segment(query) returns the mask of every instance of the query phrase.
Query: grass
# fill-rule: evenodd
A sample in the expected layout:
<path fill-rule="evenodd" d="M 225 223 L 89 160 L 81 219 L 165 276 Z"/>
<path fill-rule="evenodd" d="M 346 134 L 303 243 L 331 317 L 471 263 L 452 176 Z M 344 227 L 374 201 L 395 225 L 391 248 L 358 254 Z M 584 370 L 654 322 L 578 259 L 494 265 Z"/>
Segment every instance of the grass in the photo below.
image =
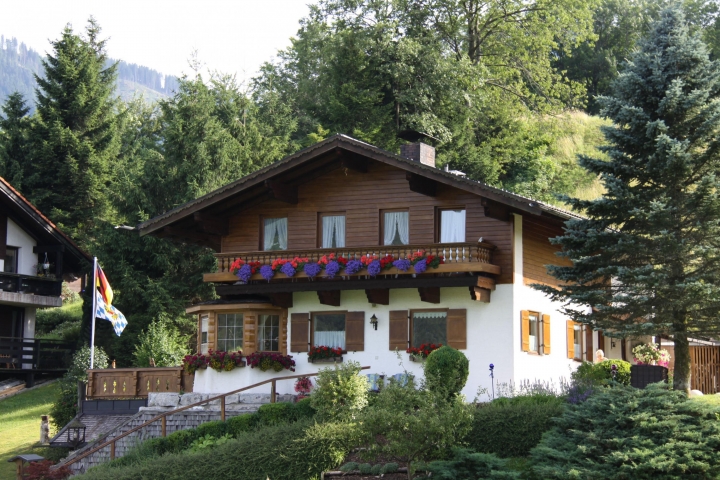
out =
<path fill-rule="evenodd" d="M 40 416 L 49 413 L 51 405 L 59 391 L 57 383 L 42 386 L 0 401 L 0 480 L 10 480 L 15 478 L 15 464 L 7 461 L 10 457 L 23 453 L 35 453 L 45 457 L 43 448 L 32 449 L 32 445 L 39 441 L 40 429 Z"/>
<path fill-rule="evenodd" d="M 705 403 L 712 406 L 720 406 L 720 395 L 712 394 L 707 394 L 701 397 L 694 397 L 694 400 Z"/>

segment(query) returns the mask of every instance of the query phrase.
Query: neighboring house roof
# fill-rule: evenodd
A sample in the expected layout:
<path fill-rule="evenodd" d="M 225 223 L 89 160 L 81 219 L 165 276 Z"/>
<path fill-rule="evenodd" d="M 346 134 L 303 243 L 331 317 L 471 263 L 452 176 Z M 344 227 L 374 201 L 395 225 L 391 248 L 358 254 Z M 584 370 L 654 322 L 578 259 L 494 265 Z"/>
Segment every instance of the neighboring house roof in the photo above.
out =
<path fill-rule="evenodd" d="M 4 178 L 0 177 L 0 201 L 9 217 L 30 234 L 35 237 L 39 244 L 57 244 L 65 246 L 64 255 L 66 271 L 79 270 L 82 266 L 83 261 L 92 262 L 92 257 L 81 249 L 66 235 L 10 184 Z"/>
<path fill-rule="evenodd" d="M 447 172 L 395 154 L 342 134 L 337 134 L 325 140 L 284 158 L 270 165 L 207 194 L 137 225 L 142 236 L 154 232 L 223 201 L 236 196 L 277 176 L 319 158 L 340 150 L 371 159 L 400 168 L 408 172 L 485 197 L 496 202 L 504 204 L 514 209 L 537 215 L 547 214 L 563 220 L 580 217 L 573 213 L 517 194 Z"/>

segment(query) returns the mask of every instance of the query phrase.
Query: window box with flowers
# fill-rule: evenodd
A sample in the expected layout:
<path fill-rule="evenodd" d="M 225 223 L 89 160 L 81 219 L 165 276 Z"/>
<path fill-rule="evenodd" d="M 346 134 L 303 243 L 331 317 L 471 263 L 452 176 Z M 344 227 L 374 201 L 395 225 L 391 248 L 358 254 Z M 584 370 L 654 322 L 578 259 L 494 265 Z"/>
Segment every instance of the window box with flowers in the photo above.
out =
<path fill-rule="evenodd" d="M 232 352 L 219 351 L 210 349 L 207 355 L 202 354 L 190 355 L 185 356 L 183 360 L 183 366 L 185 371 L 190 374 L 194 374 L 197 370 L 211 368 L 219 372 L 226 371 L 231 371 L 237 368 L 245 367 L 246 363 L 243 359 L 242 351 Z"/>
<path fill-rule="evenodd" d="M 333 348 L 326 346 L 316 346 L 311 348 L 308 354 L 308 361 L 311 363 L 339 363 L 343 361 L 342 352 L 343 354 L 341 347 Z"/>
<path fill-rule="evenodd" d="M 442 344 L 436 344 L 432 343 L 430 344 L 422 344 L 418 347 L 412 347 L 407 349 L 406 353 L 410 354 L 410 361 L 415 362 L 424 362 L 432 351 L 436 350 L 443 346 Z"/>
<path fill-rule="evenodd" d="M 261 352 L 255 352 L 247 356 L 246 359 L 247 364 L 252 368 L 260 368 L 261 371 L 265 371 L 272 370 L 276 372 L 279 372 L 284 369 L 295 372 L 295 361 L 293 360 L 291 355 L 283 355 L 279 353 L 267 352 L 263 351 Z"/>

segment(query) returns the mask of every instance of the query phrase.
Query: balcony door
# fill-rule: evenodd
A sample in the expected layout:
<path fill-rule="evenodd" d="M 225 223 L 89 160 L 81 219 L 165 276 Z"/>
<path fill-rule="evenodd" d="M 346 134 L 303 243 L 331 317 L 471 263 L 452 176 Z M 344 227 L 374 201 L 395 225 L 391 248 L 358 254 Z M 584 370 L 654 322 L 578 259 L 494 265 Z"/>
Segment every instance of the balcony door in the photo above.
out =
<path fill-rule="evenodd" d="M 23 327 L 24 309 L 20 308 L 3 305 L 0 305 L 0 337 L 6 337 L 23 338 Z"/>

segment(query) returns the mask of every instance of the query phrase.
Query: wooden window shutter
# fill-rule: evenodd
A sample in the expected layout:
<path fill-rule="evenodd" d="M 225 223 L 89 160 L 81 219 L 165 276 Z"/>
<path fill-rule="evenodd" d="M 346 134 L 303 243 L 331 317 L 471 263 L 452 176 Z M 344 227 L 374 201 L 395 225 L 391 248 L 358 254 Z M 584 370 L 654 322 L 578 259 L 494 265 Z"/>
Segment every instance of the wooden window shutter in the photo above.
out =
<path fill-rule="evenodd" d="M 309 313 L 293 313 L 291 316 L 291 337 L 290 341 L 291 345 L 291 352 L 309 352 Z"/>
<path fill-rule="evenodd" d="M 542 316 L 543 333 L 543 354 L 547 355 L 551 353 L 551 329 L 550 316 L 544 313 Z"/>
<path fill-rule="evenodd" d="M 449 309 L 447 315 L 447 338 L 448 346 L 457 349 L 467 349 L 467 334 L 466 309 Z"/>
<path fill-rule="evenodd" d="M 346 349 L 348 352 L 353 351 L 363 351 L 364 349 L 365 312 L 348 312 L 346 315 L 345 335 L 346 339 Z"/>
<path fill-rule="evenodd" d="M 594 360 L 593 355 L 593 330 L 587 325 L 584 326 L 585 330 L 585 357 L 586 361 L 591 362 Z"/>
<path fill-rule="evenodd" d="M 530 312 L 524 309 L 521 313 L 521 329 L 522 347 L 522 351 L 526 352 L 530 351 L 529 333 L 530 329 Z"/>
<path fill-rule="evenodd" d="M 408 310 L 403 310 L 399 311 L 389 311 L 389 346 L 390 350 L 398 350 L 405 351 L 408 347 L 409 343 L 408 326 Z"/>
<path fill-rule="evenodd" d="M 567 320 L 566 324 L 567 334 L 567 355 L 569 359 L 575 359 L 574 344 L 574 330 L 575 324 L 572 320 Z"/>

